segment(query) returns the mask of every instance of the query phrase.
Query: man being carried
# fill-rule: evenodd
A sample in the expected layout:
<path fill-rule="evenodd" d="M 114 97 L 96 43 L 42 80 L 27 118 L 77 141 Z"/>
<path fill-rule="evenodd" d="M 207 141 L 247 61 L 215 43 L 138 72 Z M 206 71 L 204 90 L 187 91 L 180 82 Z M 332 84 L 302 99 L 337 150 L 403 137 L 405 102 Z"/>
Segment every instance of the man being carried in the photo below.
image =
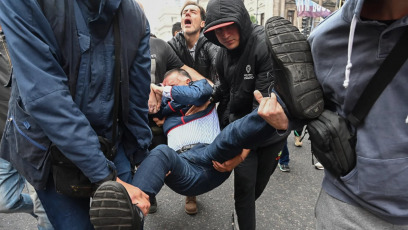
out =
<path fill-rule="evenodd" d="M 215 83 L 216 83 L 218 79 L 215 68 L 215 58 L 218 51 L 219 47 L 210 42 L 203 36 L 202 31 L 204 27 L 206 16 L 204 8 L 194 1 L 187 1 L 182 8 L 180 13 L 181 17 L 181 25 L 182 31 L 177 34 L 168 42 L 183 63 L 192 68 L 205 77 Z M 190 215 L 195 214 L 198 212 L 196 201 L 196 197 L 186 197 L 185 212 Z M 194 80 L 202 79 L 192 76 Z"/>
<path fill-rule="evenodd" d="M 212 89 L 206 80 L 193 82 L 180 71 L 173 71 L 164 81 L 165 87 L 153 87 L 155 92 L 162 93 L 166 104 L 161 111 L 167 116 L 163 129 L 168 133 L 169 143 L 174 149 L 165 145 L 161 145 L 152 150 L 150 154 L 138 168 L 131 184 L 139 188 L 149 195 L 156 195 L 165 183 L 173 190 L 181 195 L 194 196 L 208 192 L 223 183 L 229 176 L 231 172 L 218 172 L 213 166 L 213 161 L 222 162 L 232 159 L 238 164 L 245 158 L 249 151 L 241 150 L 255 147 L 269 140 L 279 142 L 287 136 L 280 135 L 278 130 L 287 130 L 289 123 L 285 113 L 275 94 L 271 94 L 271 98 L 263 98 L 259 92 L 255 91 L 255 97 L 260 103 L 259 109 L 236 121 L 227 126 L 216 138 L 213 126 L 219 126 L 213 103 L 207 109 L 193 115 L 183 116 L 191 105 L 200 105 L 205 103 L 210 97 Z M 134 213 L 136 206 L 131 204 L 129 196 L 120 184 L 108 182 L 102 185 L 96 192 L 91 207 L 91 220 L 106 219 L 106 225 L 94 226 L 98 228 L 117 226 L 129 222 L 135 228 L 140 227 L 140 217 L 133 214 L 133 218 L 129 220 L 129 213 Z M 113 212 L 104 212 L 105 209 L 116 210 L 123 218 L 113 217 L 108 214 Z M 117 193 L 116 199 L 111 199 L 105 196 L 110 193 Z M 198 128 L 201 135 L 194 136 Z M 268 119 L 268 123 L 264 121 L 260 115 Z M 177 137 L 181 132 L 184 138 Z M 204 131 L 203 131 L 203 127 L 210 127 Z M 178 143 L 178 139 L 184 142 Z"/>

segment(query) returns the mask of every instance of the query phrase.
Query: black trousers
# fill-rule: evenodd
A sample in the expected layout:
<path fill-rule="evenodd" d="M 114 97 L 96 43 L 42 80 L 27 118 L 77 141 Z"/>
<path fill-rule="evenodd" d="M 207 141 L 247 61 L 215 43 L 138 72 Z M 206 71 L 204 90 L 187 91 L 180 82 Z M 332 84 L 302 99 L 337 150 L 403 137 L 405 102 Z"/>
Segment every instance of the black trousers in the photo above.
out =
<path fill-rule="evenodd" d="M 255 202 L 256 200 L 261 195 L 265 188 L 278 163 L 278 157 L 279 153 L 282 149 L 285 142 L 284 140 L 280 141 L 280 142 L 253 150 L 251 152 L 245 160 L 239 166 L 234 169 L 234 192 L 235 206 L 240 230 L 256 230 Z"/>

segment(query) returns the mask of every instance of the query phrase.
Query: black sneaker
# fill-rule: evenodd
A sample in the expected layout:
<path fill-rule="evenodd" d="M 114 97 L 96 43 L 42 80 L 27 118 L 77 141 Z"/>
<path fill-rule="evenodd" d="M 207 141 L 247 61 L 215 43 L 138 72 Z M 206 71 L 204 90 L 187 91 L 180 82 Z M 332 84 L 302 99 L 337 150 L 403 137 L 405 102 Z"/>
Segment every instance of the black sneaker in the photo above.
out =
<path fill-rule="evenodd" d="M 141 210 L 137 206 L 133 204 L 124 186 L 114 181 L 106 181 L 96 191 L 92 199 L 90 211 L 90 219 L 95 229 L 107 229 L 112 230 L 117 229 L 123 230 L 127 229 L 132 230 L 138 230 L 142 229 L 144 216 Z"/>
<path fill-rule="evenodd" d="M 283 165 L 279 164 L 279 167 L 282 172 L 290 172 L 290 168 L 289 165 Z"/>
<path fill-rule="evenodd" d="M 281 17 L 276 16 L 268 19 L 265 25 L 266 38 L 267 46 L 272 58 L 277 66 L 274 76 L 275 80 L 275 89 L 285 103 L 290 113 L 295 117 L 301 119 L 309 119 L 318 117 L 322 113 L 324 105 L 323 98 L 323 94 L 319 83 L 315 75 L 310 47 L 304 35 L 289 21 Z"/>
<path fill-rule="evenodd" d="M 157 211 L 157 202 L 156 197 L 151 196 L 150 199 L 150 205 L 149 214 L 156 213 Z"/>

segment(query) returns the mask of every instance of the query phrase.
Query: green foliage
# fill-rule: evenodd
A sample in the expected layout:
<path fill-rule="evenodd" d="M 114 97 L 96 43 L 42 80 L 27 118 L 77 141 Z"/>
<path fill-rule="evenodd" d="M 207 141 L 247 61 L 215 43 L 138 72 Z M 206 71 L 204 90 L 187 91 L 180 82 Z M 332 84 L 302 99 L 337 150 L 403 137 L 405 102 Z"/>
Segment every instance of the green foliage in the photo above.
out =
<path fill-rule="evenodd" d="M 257 23 L 256 16 L 252 15 L 250 17 L 251 22 L 256 24 Z"/>

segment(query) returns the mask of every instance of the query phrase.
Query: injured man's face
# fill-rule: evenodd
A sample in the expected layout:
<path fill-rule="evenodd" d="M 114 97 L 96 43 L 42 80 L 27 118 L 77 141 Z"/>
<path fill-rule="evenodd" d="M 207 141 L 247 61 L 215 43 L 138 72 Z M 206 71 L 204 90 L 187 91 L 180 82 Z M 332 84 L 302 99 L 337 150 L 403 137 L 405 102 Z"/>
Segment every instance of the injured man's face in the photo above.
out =
<path fill-rule="evenodd" d="M 166 76 L 163 82 L 163 86 L 178 86 L 187 85 L 192 81 L 188 77 L 184 75 L 180 72 L 179 71 L 175 71 Z"/>

